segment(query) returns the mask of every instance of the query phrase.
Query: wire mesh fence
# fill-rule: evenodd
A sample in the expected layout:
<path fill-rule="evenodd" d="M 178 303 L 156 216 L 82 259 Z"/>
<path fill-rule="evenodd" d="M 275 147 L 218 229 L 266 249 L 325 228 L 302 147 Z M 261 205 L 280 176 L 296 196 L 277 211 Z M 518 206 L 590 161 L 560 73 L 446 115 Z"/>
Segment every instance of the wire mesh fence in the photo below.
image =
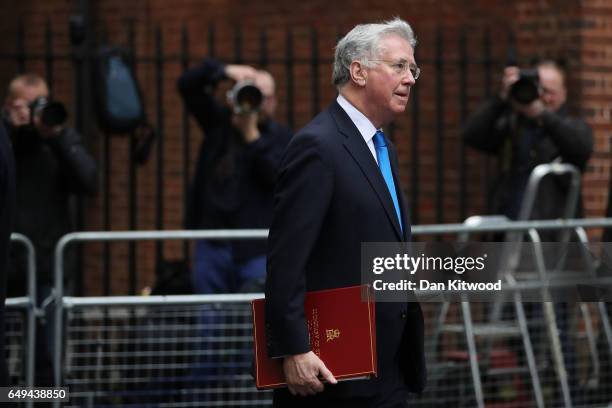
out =
<path fill-rule="evenodd" d="M 56 383 L 70 387 L 71 399 L 69 406 L 147 406 L 164 407 L 213 406 L 236 407 L 271 405 L 271 392 L 257 392 L 251 375 L 251 319 L 248 295 L 216 295 L 83 298 L 64 297 L 62 293 L 62 252 L 71 241 L 107 241 L 211 238 L 221 233 L 229 238 L 265 238 L 265 231 L 139 231 L 141 232 L 75 233 L 63 237 L 56 249 L 56 298 L 60 307 L 56 316 Z M 610 380 L 612 344 L 602 333 L 609 313 L 603 303 L 575 304 L 518 302 L 511 299 L 505 303 L 424 303 L 429 381 L 424 394 L 410 397 L 410 407 L 437 407 L 442 403 L 450 407 L 492 407 L 496 408 L 573 406 L 584 407 L 608 406 L 612 401 L 612 389 Z M 442 234 L 481 231 L 521 231 L 531 228 L 558 229 L 607 226 L 612 220 L 590 220 L 508 222 L 492 226 L 437 225 L 414 227 L 414 234 Z M 497 306 L 500 318 L 492 321 L 490 309 Z"/>
<path fill-rule="evenodd" d="M 256 391 L 251 375 L 252 355 L 251 318 L 250 303 L 244 302 L 205 303 L 194 305 L 120 305 L 77 306 L 67 310 L 64 367 L 64 384 L 70 388 L 71 397 L 70 406 L 114 406 L 203 407 L 222 406 L 226 407 L 269 406 L 271 402 L 271 393 Z"/>
<path fill-rule="evenodd" d="M 7 363 L 11 384 L 25 386 L 26 384 L 26 368 L 25 364 L 26 360 L 27 316 L 27 308 L 13 304 L 9 301 L 5 310 L 5 325 L 4 329 L 5 343 L 5 356 Z"/>
<path fill-rule="evenodd" d="M 70 388 L 71 400 L 69 406 L 184 407 L 264 407 L 271 406 L 271 392 L 256 391 L 251 374 L 252 355 L 251 316 L 249 301 L 211 302 L 204 296 L 195 304 L 174 304 L 162 300 L 157 304 L 109 304 L 75 303 L 66 308 L 65 325 L 64 385 Z M 469 361 L 461 305 L 457 303 L 448 304 L 443 331 L 437 326 L 444 303 L 422 304 L 425 313 L 427 353 L 429 376 L 427 389 L 421 396 L 411 396 L 410 407 L 476 407 L 474 380 Z M 601 333 L 596 304 L 554 304 L 566 369 L 568 373 L 573 406 L 582 407 L 605 406 L 612 402 L 610 350 Z M 470 308 L 473 320 L 484 399 L 487 407 L 502 408 L 538 406 L 522 340 L 517 331 L 496 329 L 488 331 L 478 329 L 486 322 L 491 303 L 471 303 Z M 544 406 L 555 407 L 564 405 L 559 378 L 551 355 L 550 338 L 543 317 L 542 303 L 524 303 L 530 336 L 533 347 Z M 516 321 L 513 303 L 503 305 L 503 321 L 510 328 Z"/>
<path fill-rule="evenodd" d="M 488 313 L 493 305 L 485 303 L 472 303 L 470 307 L 472 315 L 480 375 L 486 407 L 502 408 L 537 407 L 536 389 L 528 365 L 525 346 L 518 329 L 512 330 L 516 321 L 513 303 L 505 303 L 502 308 L 504 316 L 499 324 L 487 331 Z M 610 349 L 602 333 L 597 304 L 580 304 L 554 303 L 554 308 L 563 357 L 569 381 L 572 405 L 576 407 L 607 407 L 612 401 Z M 429 374 L 428 386 L 424 394 L 412 400 L 410 406 L 433 407 L 442 404 L 453 407 L 476 407 L 473 375 L 470 368 L 461 304 L 451 303 L 446 314 L 445 331 L 434 328 L 444 304 L 424 304 L 428 326 L 427 341 L 436 346 L 435 350 L 430 347 L 427 354 Z M 565 406 L 560 383 L 551 350 L 551 339 L 544 319 L 542 303 L 524 303 L 530 341 L 532 345 L 544 407 Z M 437 331 L 439 336 L 438 341 L 432 341 Z"/>

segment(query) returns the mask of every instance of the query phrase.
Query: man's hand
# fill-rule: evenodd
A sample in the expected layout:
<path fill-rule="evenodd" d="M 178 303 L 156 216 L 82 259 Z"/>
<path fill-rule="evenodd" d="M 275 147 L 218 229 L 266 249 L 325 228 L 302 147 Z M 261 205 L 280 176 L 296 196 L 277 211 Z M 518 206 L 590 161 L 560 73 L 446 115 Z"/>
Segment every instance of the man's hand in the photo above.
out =
<path fill-rule="evenodd" d="M 249 80 L 254 80 L 256 75 L 257 71 L 256 69 L 250 66 L 244 65 L 230 65 L 225 65 L 225 75 L 229 78 L 237 82 Z"/>
<path fill-rule="evenodd" d="M 235 128 L 239 130 L 242 135 L 243 139 L 247 143 L 252 143 L 260 138 L 260 134 L 259 130 L 257 126 L 258 122 L 258 112 L 250 112 L 252 113 L 234 114 L 232 117 L 232 123 Z"/>
<path fill-rule="evenodd" d="M 537 119 L 546 109 L 546 108 L 540 97 L 529 104 L 525 105 L 520 104 L 515 102 L 512 103 L 513 108 L 516 112 L 520 113 L 526 117 L 532 119 Z"/>
<path fill-rule="evenodd" d="M 510 101 L 513 108 L 516 112 L 520 113 L 526 117 L 533 119 L 537 119 L 546 109 L 541 99 L 539 98 L 527 105 L 520 104 L 513 100 Z M 509 66 L 504 69 L 501 85 L 500 96 L 503 100 L 509 100 L 509 91 L 513 84 L 519 80 L 520 75 L 520 71 L 519 67 L 513 66 Z"/>
<path fill-rule="evenodd" d="M 500 98 L 504 100 L 508 100 L 509 91 L 513 84 L 519 79 L 520 75 L 520 71 L 519 67 L 513 66 L 509 66 L 504 69 L 504 72 L 502 78 L 500 94 Z"/>
<path fill-rule="evenodd" d="M 48 139 L 51 138 L 56 137 L 62 134 L 64 130 L 64 125 L 49 126 L 42 124 L 38 123 L 36 127 L 37 127 L 39 135 L 44 139 Z"/>
<path fill-rule="evenodd" d="M 324 385 L 319 378 L 319 376 L 331 384 L 336 384 L 337 381 L 325 365 L 313 351 L 307 353 L 289 356 L 284 358 L 283 368 L 288 387 L 292 395 L 306 396 L 315 394 L 323 391 Z"/>
<path fill-rule="evenodd" d="M 35 115 L 33 118 L 33 123 L 42 139 L 46 139 L 56 137 L 60 135 L 64 131 L 64 127 L 61 123 L 60 125 L 49 126 L 43 123 L 41 119 L 40 115 Z"/>

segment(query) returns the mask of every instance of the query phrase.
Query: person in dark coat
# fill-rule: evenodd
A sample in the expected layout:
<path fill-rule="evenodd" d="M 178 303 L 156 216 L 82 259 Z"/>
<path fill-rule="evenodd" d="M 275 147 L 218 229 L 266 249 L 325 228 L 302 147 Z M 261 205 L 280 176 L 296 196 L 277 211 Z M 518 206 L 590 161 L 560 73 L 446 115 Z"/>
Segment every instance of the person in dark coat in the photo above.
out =
<path fill-rule="evenodd" d="M 311 350 L 304 308 L 305 292 L 360 285 L 360 252 L 362 242 L 407 242 L 411 237 L 408 209 L 400 188 L 396 148 L 380 129 L 406 110 L 411 88 L 420 72 L 414 57 L 415 38 L 411 27 L 399 18 L 379 24 L 357 25 L 337 43 L 334 63 L 333 82 L 340 93 L 337 99 L 296 134 L 290 143 L 284 156 L 274 194 L 274 216 L 268 239 L 268 271 L 266 285 L 266 323 L 269 335 L 268 354 L 273 358 L 281 358 L 288 387 L 274 390 L 274 407 L 407 407 L 408 391 L 419 392 L 425 388 L 424 325 L 420 304 L 414 302 L 376 302 L 377 379 L 338 382 L 319 357 Z"/>
<path fill-rule="evenodd" d="M 266 71 L 258 70 L 250 66 L 226 64 L 207 58 L 201 64 L 184 72 L 178 80 L 178 90 L 188 111 L 195 119 L 204 133 L 204 139 L 201 145 L 187 203 L 186 227 L 190 229 L 269 229 L 272 215 L 272 197 L 275 178 L 282 154 L 291 136 L 289 129 L 272 120 L 276 107 L 275 84 L 273 77 Z M 262 288 L 265 275 L 265 241 L 248 241 L 201 240 L 196 242 L 192 276 L 195 293 L 226 293 L 243 291 L 247 288 Z M 215 94 L 219 83 L 224 81 L 238 85 L 250 83 L 260 90 L 262 98 L 260 109 L 244 109 L 231 97 L 227 104 L 219 101 Z"/>
<path fill-rule="evenodd" d="M 5 345 L 4 328 L 5 323 L 4 316 L 5 310 L 6 284 L 7 272 L 9 269 L 9 257 L 10 237 L 12 230 L 13 219 L 15 208 L 15 173 L 13 153 L 8 135 L 5 128 L 4 124 L 0 121 L 0 387 L 6 387 L 10 385 L 9 375 L 5 357 Z"/>
<path fill-rule="evenodd" d="M 15 156 L 17 184 L 17 211 L 15 215 L 15 231 L 23 234 L 31 240 L 35 247 L 37 260 L 37 280 L 39 288 L 53 286 L 53 262 L 55 245 L 60 238 L 73 229 L 73 216 L 70 210 L 69 199 L 72 194 L 86 195 L 95 193 L 97 186 L 96 162 L 85 148 L 77 131 L 64 123 L 48 125 L 42 119 L 42 107 L 48 103 L 49 93 L 47 85 L 42 78 L 34 74 L 23 74 L 12 80 L 9 86 L 4 112 L 4 120 L 13 144 Z M 10 279 L 10 291 L 15 295 L 23 295 L 25 288 L 24 260 L 14 264 L 17 272 Z"/>
<path fill-rule="evenodd" d="M 467 121 L 463 130 L 463 137 L 466 144 L 488 154 L 498 156 L 499 176 L 489 194 L 489 213 L 504 215 L 511 219 L 518 219 L 526 193 L 527 182 L 534 168 L 539 164 L 554 163 L 567 163 L 576 166 L 580 172 L 584 171 L 593 150 L 593 138 L 591 129 L 583 120 L 569 115 L 566 104 L 567 96 L 564 70 L 556 62 L 547 60 L 537 64 L 538 87 L 539 95 L 529 104 L 521 104 L 513 98 L 512 88 L 521 75 L 517 66 L 506 67 L 503 74 L 500 94 L 482 105 Z M 547 176 L 541 181 L 529 219 L 550 219 L 563 218 L 570 184 L 567 176 Z M 568 303 L 555 303 L 557 322 L 565 363 L 570 380 L 572 396 L 575 403 L 578 395 L 578 386 L 575 348 L 571 338 Z M 545 263 L 552 269 L 560 257 L 557 249 L 550 246 L 544 250 Z M 540 231 L 540 237 L 543 241 L 556 242 L 562 237 L 557 231 Z M 527 314 L 534 320 L 541 318 L 541 309 L 530 304 L 527 308 Z M 583 216 L 582 201 L 580 197 L 572 217 L 579 218 Z M 536 347 L 536 353 L 546 352 Z"/>
<path fill-rule="evenodd" d="M 54 120 L 48 117 L 50 110 L 44 110 L 50 105 L 48 85 L 40 76 L 33 74 L 21 74 L 10 82 L 4 108 L 3 121 L 8 131 L 14 149 L 16 172 L 16 210 L 14 216 L 14 231 L 22 234 L 31 240 L 36 252 L 36 280 L 38 303 L 42 304 L 50 295 L 54 282 L 54 248 L 60 237 L 73 230 L 73 216 L 70 205 L 70 197 L 74 194 L 85 195 L 94 193 L 97 188 L 97 174 L 95 161 L 85 148 L 77 131 L 67 126 L 61 115 L 56 114 Z M 37 339 L 36 383 L 41 386 L 52 384 L 51 369 L 52 344 L 46 340 L 51 338 L 52 312 L 48 307 L 46 325 L 39 328 Z M 26 254 L 24 248 L 15 246 L 11 253 L 12 265 L 7 287 L 9 296 L 25 296 L 27 284 Z M 75 260 L 69 251 L 66 261 L 65 273 L 68 294 Z"/>
<path fill-rule="evenodd" d="M 466 144 L 480 151 L 498 157 L 499 177 L 493 184 L 493 188 L 489 193 L 489 213 L 505 215 L 511 219 L 517 219 L 525 192 L 527 181 L 533 169 L 540 164 L 558 162 L 572 164 L 583 172 L 593 150 L 593 138 L 591 128 L 582 120 L 568 115 L 566 104 L 567 92 L 565 84 L 565 74 L 560 66 L 551 61 L 543 61 L 536 66 L 539 78 L 540 96 L 528 105 L 521 105 L 509 96 L 511 87 L 519 78 L 519 67 L 505 67 L 500 94 L 482 105 L 474 114 L 469 117 L 463 129 L 463 138 Z M 563 177 L 546 177 L 543 181 L 530 219 L 552 219 L 561 217 L 567 197 L 567 179 Z M 574 215 L 582 216 L 581 204 Z"/>

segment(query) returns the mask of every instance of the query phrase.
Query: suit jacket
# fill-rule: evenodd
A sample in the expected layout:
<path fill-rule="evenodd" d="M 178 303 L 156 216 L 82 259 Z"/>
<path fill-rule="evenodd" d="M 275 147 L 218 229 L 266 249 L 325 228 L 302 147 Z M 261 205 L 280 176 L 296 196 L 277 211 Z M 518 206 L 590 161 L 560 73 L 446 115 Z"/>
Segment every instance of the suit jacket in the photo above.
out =
<path fill-rule="evenodd" d="M 401 232 L 392 200 L 377 164 L 361 135 L 349 117 L 336 101 L 329 108 L 321 113 L 294 136 L 284 155 L 274 194 L 274 214 L 268 242 L 268 275 L 266 285 L 266 316 L 270 335 L 269 354 L 274 357 L 303 353 L 310 350 L 303 306 L 305 291 L 360 285 L 360 250 L 362 242 L 396 242 L 410 240 L 410 225 L 406 217 L 408 209 L 400 191 L 398 195 L 405 230 Z M 419 303 L 380 303 L 376 304 L 378 369 L 379 377 L 373 380 L 343 382 L 335 386 L 327 385 L 324 393 L 342 397 L 371 396 L 379 394 L 392 382 L 401 383 L 410 391 L 419 392 L 424 388 L 426 375 L 423 348 L 423 318 Z M 397 153 L 394 146 L 387 140 L 395 185 L 399 187 Z"/>

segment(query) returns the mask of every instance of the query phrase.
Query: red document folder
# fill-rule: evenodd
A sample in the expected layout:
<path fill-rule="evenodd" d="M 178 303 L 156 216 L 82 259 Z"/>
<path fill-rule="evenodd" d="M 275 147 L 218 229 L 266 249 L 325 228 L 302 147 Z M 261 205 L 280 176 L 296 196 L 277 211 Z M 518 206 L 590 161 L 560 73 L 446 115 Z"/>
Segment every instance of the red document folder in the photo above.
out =
<path fill-rule="evenodd" d="M 376 349 L 375 306 L 372 290 L 366 285 L 316 291 L 306 293 L 304 307 L 305 315 L 307 320 L 311 350 L 319 356 L 337 380 L 368 378 L 376 375 L 377 365 Z M 252 300 L 256 388 L 261 389 L 275 388 L 286 386 L 282 365 L 283 358 L 271 359 L 268 355 L 266 345 L 265 314 L 264 310 L 265 299 Z"/>

